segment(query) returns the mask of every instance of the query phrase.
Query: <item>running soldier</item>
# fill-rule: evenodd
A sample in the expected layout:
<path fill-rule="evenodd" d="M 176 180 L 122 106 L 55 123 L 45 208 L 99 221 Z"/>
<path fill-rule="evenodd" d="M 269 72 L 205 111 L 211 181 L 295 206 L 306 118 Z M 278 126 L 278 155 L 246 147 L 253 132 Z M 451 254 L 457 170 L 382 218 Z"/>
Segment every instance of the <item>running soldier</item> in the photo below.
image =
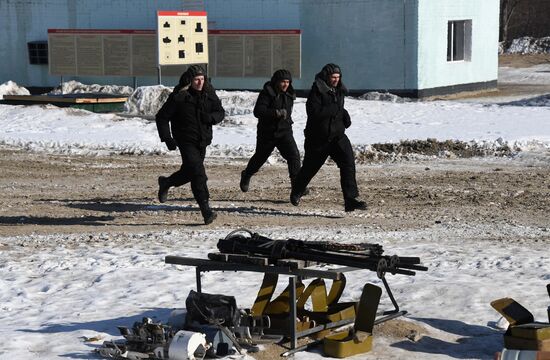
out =
<path fill-rule="evenodd" d="M 287 70 L 281 69 L 275 71 L 270 81 L 266 82 L 258 97 L 254 110 L 254 116 L 258 118 L 256 149 L 246 168 L 241 174 L 240 187 L 243 192 L 248 192 L 251 177 L 261 168 L 276 147 L 279 151 L 282 157 L 286 160 L 290 179 L 294 179 L 300 168 L 300 158 L 299 151 L 293 136 L 292 126 L 293 122 L 291 117 L 294 101 L 296 97 L 292 84 L 291 73 Z"/>
<path fill-rule="evenodd" d="M 209 205 L 209 194 L 204 163 L 206 148 L 212 141 L 212 125 L 220 123 L 224 118 L 224 109 L 212 86 L 206 78 L 206 73 L 200 65 L 192 65 L 182 75 L 178 84 L 156 116 L 156 124 L 161 141 L 165 143 L 169 150 L 174 150 L 178 147 L 183 161 L 180 169 L 168 177 L 160 176 L 158 180 L 159 187 L 158 198 L 161 203 L 166 202 L 169 188 L 183 185 L 190 182 L 193 195 L 199 206 L 205 225 L 213 222 L 217 215 L 211 209 Z"/>
<path fill-rule="evenodd" d="M 329 156 L 334 160 L 340 170 L 340 181 L 344 199 L 345 211 L 364 210 L 368 207 L 365 202 L 358 199 L 359 194 L 356 179 L 356 172 L 354 154 L 351 144 L 344 131 L 352 124 L 348 111 L 344 107 L 344 100 L 347 90 L 342 82 L 342 75 L 340 67 L 334 64 L 326 64 L 316 76 L 306 103 L 307 121 L 305 130 L 304 157 L 303 165 L 292 184 L 290 200 L 293 205 L 297 206 L 308 184 L 316 174 Z"/>

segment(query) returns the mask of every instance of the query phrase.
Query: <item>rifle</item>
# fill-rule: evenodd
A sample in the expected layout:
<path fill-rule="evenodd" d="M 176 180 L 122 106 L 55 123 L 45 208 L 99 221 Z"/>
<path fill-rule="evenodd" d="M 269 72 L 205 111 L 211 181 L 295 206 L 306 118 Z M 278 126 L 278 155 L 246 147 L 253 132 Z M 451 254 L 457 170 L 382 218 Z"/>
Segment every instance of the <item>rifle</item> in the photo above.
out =
<path fill-rule="evenodd" d="M 294 239 L 280 240 L 274 240 L 245 229 L 241 229 L 232 232 L 218 242 L 217 247 L 221 253 L 241 254 L 265 257 L 273 264 L 282 259 L 293 259 L 314 262 L 339 265 L 371 270 L 376 272 L 379 278 L 383 278 L 386 273 L 414 276 L 416 271 L 428 271 L 427 267 L 422 265 L 419 257 L 401 257 L 396 255 L 388 256 L 383 254 L 383 247 L 378 244 L 363 243 L 355 244 L 343 244 L 326 241 L 306 241 Z"/>

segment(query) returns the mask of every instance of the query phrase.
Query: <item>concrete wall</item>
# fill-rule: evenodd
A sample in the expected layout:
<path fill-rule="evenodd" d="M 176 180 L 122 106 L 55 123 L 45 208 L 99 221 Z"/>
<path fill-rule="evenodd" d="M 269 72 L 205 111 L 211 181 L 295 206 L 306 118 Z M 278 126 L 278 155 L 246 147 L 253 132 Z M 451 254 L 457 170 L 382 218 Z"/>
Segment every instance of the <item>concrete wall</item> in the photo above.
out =
<path fill-rule="evenodd" d="M 302 50 L 304 55 L 302 65 L 304 76 L 310 83 L 315 73 L 319 71 L 324 64 L 331 62 L 337 63 L 342 67 L 344 83 L 351 89 L 404 89 L 416 84 L 416 1 L 392 0 L 337 1 L 302 0 L 301 25 L 304 32 Z"/>
<path fill-rule="evenodd" d="M 498 0 L 351 0 L 347 1 L 329 0 L 204 0 L 211 29 L 302 29 L 302 78 L 294 81 L 296 89 L 309 89 L 316 73 L 327 63 L 334 62 L 343 68 L 345 85 L 354 90 L 405 90 L 426 89 L 465 83 L 495 80 L 497 73 Z M 184 1 L 178 0 L 0 0 L 0 56 L 7 61 L 0 69 L 0 84 L 11 79 L 24 86 L 54 86 L 60 81 L 59 77 L 48 76 L 48 65 L 28 65 L 27 41 L 47 40 L 47 28 L 156 29 L 156 10 L 180 10 Z M 455 19 L 473 19 L 473 37 L 472 62 L 446 63 L 447 21 Z M 266 78 L 213 78 L 214 85 L 219 88 L 240 88 L 259 89 Z M 65 77 L 87 83 L 132 85 L 133 79 L 128 77 Z M 138 78 L 138 85 L 155 84 L 156 77 Z M 163 78 L 163 84 L 173 85 L 178 78 Z"/>
<path fill-rule="evenodd" d="M 499 18 L 499 0 L 418 0 L 419 5 L 418 10 L 419 21 L 418 32 L 419 43 L 418 50 L 418 89 L 427 89 L 454 85 L 495 81 L 498 75 L 498 40 Z M 472 44 L 471 61 L 447 62 L 447 31 L 448 21 L 472 19 Z"/>

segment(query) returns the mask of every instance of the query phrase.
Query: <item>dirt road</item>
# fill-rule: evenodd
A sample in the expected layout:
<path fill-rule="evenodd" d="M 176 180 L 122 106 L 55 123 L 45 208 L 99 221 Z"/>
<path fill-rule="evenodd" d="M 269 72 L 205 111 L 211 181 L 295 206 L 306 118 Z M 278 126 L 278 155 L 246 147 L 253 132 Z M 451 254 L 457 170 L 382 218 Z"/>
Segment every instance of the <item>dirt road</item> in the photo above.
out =
<path fill-rule="evenodd" d="M 536 227 L 550 235 L 550 167 L 543 162 L 503 158 L 484 159 L 439 160 L 359 165 L 357 175 L 362 198 L 370 205 L 368 211 L 344 212 L 337 167 L 331 164 L 325 166 L 312 182 L 310 195 L 303 198 L 299 208 L 289 204 L 289 183 L 284 164 L 266 166 L 252 179 L 250 192 L 242 193 L 238 188 L 239 175 L 245 164 L 241 161 L 228 164 L 207 162 L 212 205 L 218 212 L 218 219 L 210 227 L 225 228 L 287 226 L 366 226 L 386 231 L 415 229 L 450 222 L 501 224 Z M 0 236 L 55 233 L 138 232 L 184 227 L 205 228 L 188 186 L 170 190 L 168 203 L 160 204 L 156 198 L 158 175 L 169 174 L 179 166 L 179 158 L 170 155 L 89 157 L 39 154 L 22 151 L 0 150 Z"/>

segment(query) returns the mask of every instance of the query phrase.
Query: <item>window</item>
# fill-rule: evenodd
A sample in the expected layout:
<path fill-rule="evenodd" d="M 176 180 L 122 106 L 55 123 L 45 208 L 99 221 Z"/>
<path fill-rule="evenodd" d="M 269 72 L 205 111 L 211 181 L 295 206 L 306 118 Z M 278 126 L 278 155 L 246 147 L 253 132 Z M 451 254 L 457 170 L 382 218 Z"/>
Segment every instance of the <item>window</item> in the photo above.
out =
<path fill-rule="evenodd" d="M 472 26 L 472 20 L 463 20 L 461 21 L 449 21 L 448 24 L 447 49 L 447 62 L 460 61 L 471 61 Z"/>
<path fill-rule="evenodd" d="M 29 60 L 30 64 L 48 64 L 48 45 L 47 41 L 34 41 L 28 43 L 28 50 Z"/>

